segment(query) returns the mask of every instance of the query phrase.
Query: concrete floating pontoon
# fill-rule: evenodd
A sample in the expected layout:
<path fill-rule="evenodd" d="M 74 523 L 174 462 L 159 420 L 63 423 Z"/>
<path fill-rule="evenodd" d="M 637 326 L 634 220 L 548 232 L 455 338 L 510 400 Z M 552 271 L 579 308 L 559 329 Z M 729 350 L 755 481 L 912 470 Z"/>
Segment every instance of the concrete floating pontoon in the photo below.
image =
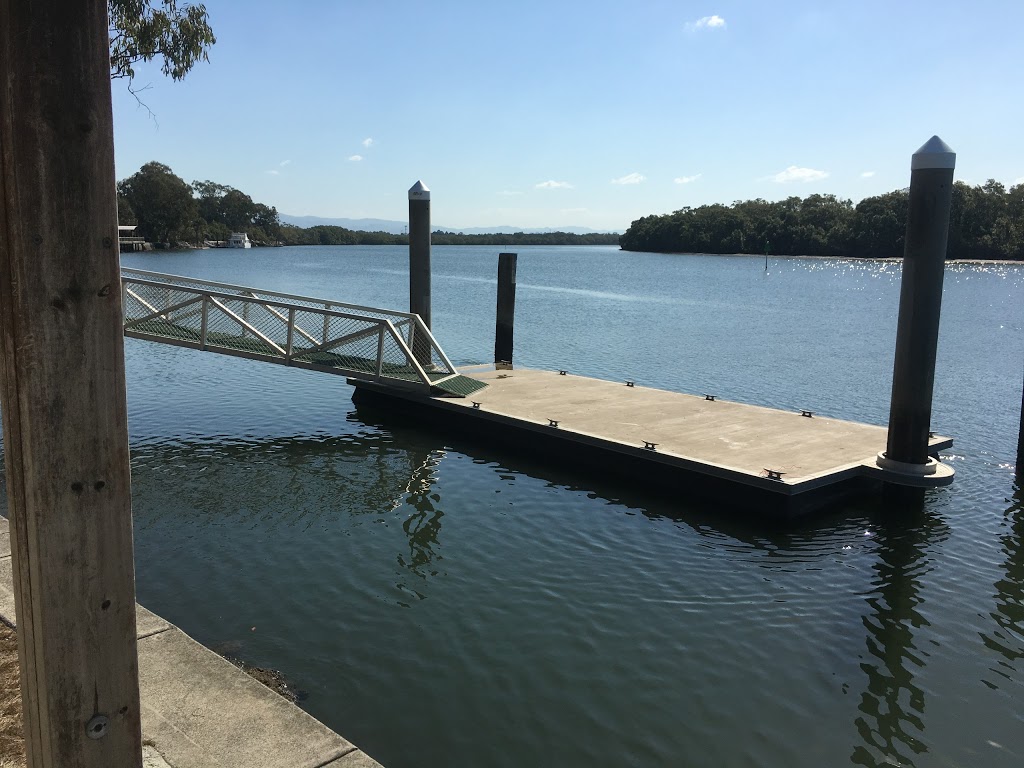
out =
<path fill-rule="evenodd" d="M 758 510 L 794 516 L 881 482 L 920 488 L 946 485 L 952 481 L 953 469 L 934 460 L 924 469 L 895 465 L 878 456 L 886 447 L 887 428 L 833 419 L 799 410 L 784 411 L 703 396 L 696 396 L 555 372 L 517 368 L 513 370 L 462 370 L 488 386 L 467 399 L 428 397 L 370 382 L 351 380 L 357 389 L 354 399 L 363 402 L 386 398 L 389 406 L 402 405 L 406 411 L 506 444 L 514 439 L 576 463 L 619 471 L 638 481 L 648 478 L 666 480 L 675 491 L 708 491 L 716 501 L 756 505 Z M 931 454 L 952 446 L 952 438 L 935 436 L 928 440 Z"/>

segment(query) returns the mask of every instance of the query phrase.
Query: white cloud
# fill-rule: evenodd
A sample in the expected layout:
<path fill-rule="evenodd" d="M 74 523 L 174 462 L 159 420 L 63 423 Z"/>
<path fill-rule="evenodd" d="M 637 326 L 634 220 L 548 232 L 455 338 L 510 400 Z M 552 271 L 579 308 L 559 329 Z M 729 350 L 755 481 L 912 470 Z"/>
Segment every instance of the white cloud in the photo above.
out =
<path fill-rule="evenodd" d="M 633 185 L 638 184 L 646 180 L 645 176 L 639 173 L 634 172 L 624 176 L 611 180 L 611 184 L 624 185 Z"/>
<path fill-rule="evenodd" d="M 559 188 L 572 189 L 573 185 L 567 182 L 562 181 L 548 180 L 535 185 L 535 188 L 540 189 L 557 189 Z"/>
<path fill-rule="evenodd" d="M 673 180 L 677 184 L 686 184 L 694 182 L 702 177 L 702 173 L 700 173 L 690 176 L 678 177 Z"/>
<path fill-rule="evenodd" d="M 363 147 L 368 148 L 374 145 L 375 142 L 373 138 L 368 137 L 361 142 Z"/>
<path fill-rule="evenodd" d="M 1023 176 L 1016 179 L 1012 182 L 1011 186 L 1015 186 L 1017 185 L 1024 184 L 1024 176 Z"/>
<path fill-rule="evenodd" d="M 726 21 L 721 17 L 717 15 L 703 17 L 695 21 L 686 23 L 686 28 L 689 32 L 704 29 L 726 28 Z"/>
<path fill-rule="evenodd" d="M 348 160 L 352 162 L 358 162 L 363 160 L 363 156 L 362 156 L 358 154 L 355 154 L 348 157 Z"/>
<path fill-rule="evenodd" d="M 279 175 L 279 171 L 275 169 L 276 170 L 270 170 L 266 171 L 267 174 L 274 175 Z"/>
<path fill-rule="evenodd" d="M 819 181 L 829 177 L 829 172 L 809 168 L 805 168 L 794 166 L 789 166 L 788 168 L 768 178 L 778 183 L 806 182 Z"/>
<path fill-rule="evenodd" d="M 291 159 L 280 162 L 279 165 L 280 167 L 284 167 L 290 164 L 292 160 L 289 160 Z"/>
<path fill-rule="evenodd" d="M 871 178 L 871 177 L 875 176 L 876 172 L 874 171 L 865 171 L 860 174 L 861 178 Z"/>

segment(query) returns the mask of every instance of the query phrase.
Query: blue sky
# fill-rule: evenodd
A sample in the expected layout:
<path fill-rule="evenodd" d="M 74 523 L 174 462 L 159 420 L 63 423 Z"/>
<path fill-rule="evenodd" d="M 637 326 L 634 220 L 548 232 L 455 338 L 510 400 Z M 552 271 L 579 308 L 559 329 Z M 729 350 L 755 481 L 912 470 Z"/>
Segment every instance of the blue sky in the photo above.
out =
<path fill-rule="evenodd" d="M 408 188 L 419 178 L 431 188 L 433 223 L 452 227 L 573 225 L 622 231 L 636 217 L 707 203 L 830 192 L 853 200 L 907 186 L 911 152 L 936 133 L 958 152 L 957 178 L 971 183 L 1024 181 L 1024 2 L 864 1 L 690 2 L 465 2 L 461 0 L 321 1 L 208 0 L 207 7 L 218 42 L 205 62 L 177 84 L 161 76 L 156 66 L 139 67 L 135 85 L 148 109 L 139 107 L 123 81 L 113 82 L 117 173 L 122 179 L 150 160 L 162 161 L 187 181 L 209 179 L 234 186 L 286 214 L 405 220 Z"/>

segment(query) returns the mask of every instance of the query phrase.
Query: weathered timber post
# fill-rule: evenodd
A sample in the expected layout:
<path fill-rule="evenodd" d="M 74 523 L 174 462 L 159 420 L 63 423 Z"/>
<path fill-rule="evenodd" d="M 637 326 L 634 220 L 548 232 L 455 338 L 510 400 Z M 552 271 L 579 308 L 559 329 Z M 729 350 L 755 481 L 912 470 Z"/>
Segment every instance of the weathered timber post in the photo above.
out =
<path fill-rule="evenodd" d="M 1021 413 L 1019 425 L 1019 431 L 1015 473 L 1019 479 L 1024 480 L 1024 389 L 1022 389 L 1022 394 Z"/>
<path fill-rule="evenodd" d="M 927 465 L 929 456 L 928 444 L 943 281 L 949 223 L 955 154 L 938 136 L 934 136 L 913 155 L 905 249 L 903 264 L 886 460 L 904 465 Z"/>
<path fill-rule="evenodd" d="M 5 452 L 26 745 L 30 768 L 104 768 L 142 765 L 122 318 L 106 4 L 81 0 L 0 0 L 0 339 Z"/>
<path fill-rule="evenodd" d="M 500 253 L 498 265 L 496 321 L 494 357 L 494 362 L 500 366 L 505 364 L 510 368 L 513 358 L 513 348 L 517 257 L 517 253 Z"/>
<path fill-rule="evenodd" d="M 410 311 L 420 316 L 427 329 L 431 328 L 431 252 L 430 191 L 420 180 L 408 192 L 409 199 Z M 420 364 L 427 367 L 431 361 L 431 350 L 426 338 L 413 336 L 413 352 Z"/>

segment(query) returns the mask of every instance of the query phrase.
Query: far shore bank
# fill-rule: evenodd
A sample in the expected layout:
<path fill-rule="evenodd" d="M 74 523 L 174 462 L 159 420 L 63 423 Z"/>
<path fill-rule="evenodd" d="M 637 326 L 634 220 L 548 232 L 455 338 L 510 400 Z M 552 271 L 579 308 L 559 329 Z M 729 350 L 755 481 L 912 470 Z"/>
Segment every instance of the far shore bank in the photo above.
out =
<path fill-rule="evenodd" d="M 904 257 L 844 256 L 835 256 L 804 254 L 773 254 L 768 256 L 769 261 L 796 259 L 834 260 L 856 262 L 902 263 Z M 530 243 L 502 243 L 462 244 L 432 243 L 435 247 L 471 248 L 489 247 L 508 248 L 531 247 L 557 248 L 566 247 L 611 247 L 610 243 L 592 244 L 573 244 L 569 243 L 545 245 Z M 205 246 L 180 246 L 172 248 L 158 248 L 129 254 L 157 256 L 161 254 L 202 250 L 236 252 L 246 252 L 242 249 L 220 248 L 213 248 Z M 633 251 L 618 247 L 624 253 L 654 253 L 670 256 L 707 256 L 740 257 L 763 259 L 764 254 L 734 253 L 715 254 L 711 253 L 682 252 Z M 945 264 L 956 265 L 1024 265 L 1024 260 L 1004 259 L 947 259 Z M 320 244 L 320 247 L 342 248 L 369 247 L 404 247 L 406 243 L 391 244 Z M 288 245 L 271 246 L 254 244 L 252 249 L 248 250 L 278 247 L 292 247 Z M 318 247 L 310 244 L 297 244 L 293 247 Z"/>
<path fill-rule="evenodd" d="M 902 263 L 904 257 L 870 257 L 848 256 L 829 256 L 805 254 L 769 254 L 767 260 L 800 259 L 833 260 L 859 262 Z M 680 256 L 713 256 L 754 258 L 761 260 L 765 258 L 763 254 L 735 253 L 719 254 L 687 252 L 629 251 L 620 247 L 623 252 L 632 253 L 659 253 L 663 255 Z M 968 265 L 1024 265 L 1024 260 L 1002 259 L 947 259 L 945 264 Z"/>

